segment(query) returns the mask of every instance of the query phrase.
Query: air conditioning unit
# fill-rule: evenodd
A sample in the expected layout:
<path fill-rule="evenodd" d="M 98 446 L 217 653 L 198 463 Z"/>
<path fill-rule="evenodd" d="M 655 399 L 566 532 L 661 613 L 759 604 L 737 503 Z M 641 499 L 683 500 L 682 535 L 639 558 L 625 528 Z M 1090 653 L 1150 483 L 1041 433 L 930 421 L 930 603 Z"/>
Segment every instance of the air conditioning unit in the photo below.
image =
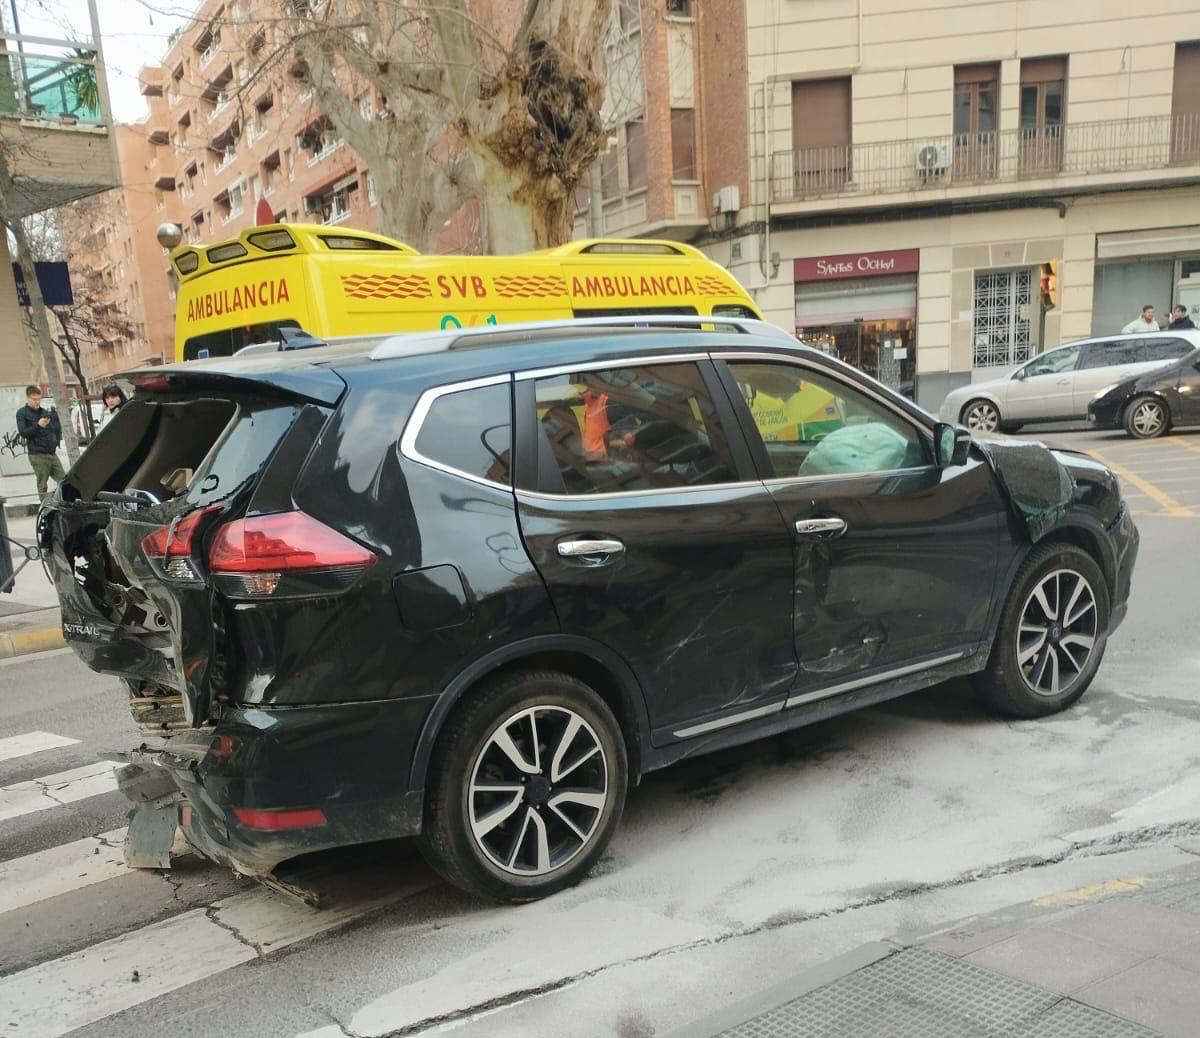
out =
<path fill-rule="evenodd" d="M 928 143 L 918 147 L 915 153 L 915 167 L 917 171 L 925 173 L 934 173 L 943 171 L 949 168 L 951 164 L 951 149 L 948 143 Z"/>
<path fill-rule="evenodd" d="M 729 185 L 719 189 L 712 197 L 712 208 L 715 213 L 737 213 L 740 208 L 740 193 L 738 185 Z"/>

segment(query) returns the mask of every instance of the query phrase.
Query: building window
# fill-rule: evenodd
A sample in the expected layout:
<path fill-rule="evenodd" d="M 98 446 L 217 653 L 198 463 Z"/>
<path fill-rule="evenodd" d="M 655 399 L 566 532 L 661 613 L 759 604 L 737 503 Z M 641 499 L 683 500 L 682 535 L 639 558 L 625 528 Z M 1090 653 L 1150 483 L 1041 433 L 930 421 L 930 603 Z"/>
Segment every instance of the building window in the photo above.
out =
<path fill-rule="evenodd" d="M 666 0 L 666 13 L 671 16 L 684 18 L 691 17 L 691 4 L 690 0 Z"/>
<path fill-rule="evenodd" d="M 647 184 L 645 145 L 645 125 L 643 121 L 637 120 L 626 124 L 626 149 L 628 189 L 631 192 L 645 188 Z"/>
<path fill-rule="evenodd" d="M 994 176 L 996 170 L 999 81 L 999 66 L 995 64 L 955 66 L 954 118 L 954 173 L 957 178 L 964 179 Z"/>
<path fill-rule="evenodd" d="M 360 115 L 364 120 L 369 121 L 374 120 L 375 110 L 374 99 L 372 93 L 368 90 L 358 97 L 358 110 Z"/>
<path fill-rule="evenodd" d="M 368 203 L 372 207 L 377 206 L 379 201 L 376 181 L 371 173 L 366 173 L 366 187 Z"/>
<path fill-rule="evenodd" d="M 1032 334 L 1034 310 L 1033 270 L 1027 269 L 982 272 L 975 275 L 973 322 L 973 363 L 975 367 L 1007 367 L 1030 359 L 1035 345 Z"/>
<path fill-rule="evenodd" d="M 841 191 L 851 176 L 852 114 L 851 101 L 851 81 L 849 77 L 794 82 L 792 86 L 792 156 L 793 185 L 797 198 L 810 194 Z"/>
<path fill-rule="evenodd" d="M 615 198 L 620 195 L 618 164 L 618 148 L 611 147 L 601 155 L 601 191 L 602 199 L 607 200 Z"/>
<path fill-rule="evenodd" d="M 1052 172 L 1061 169 L 1063 148 L 1063 130 L 1065 118 L 1065 96 L 1067 76 L 1067 57 L 1061 56 L 1035 59 L 1022 62 L 1020 72 L 1020 166 L 1023 172 Z"/>
<path fill-rule="evenodd" d="M 621 29 L 627 32 L 632 32 L 640 29 L 640 0 L 617 0 L 618 19 Z"/>
<path fill-rule="evenodd" d="M 1200 162 L 1200 42 L 1176 44 L 1173 79 L 1172 117 L 1172 160 L 1177 161 Z"/>
<path fill-rule="evenodd" d="M 689 181 L 698 179 L 695 156 L 694 109 L 671 109 L 672 176 L 675 181 Z"/>

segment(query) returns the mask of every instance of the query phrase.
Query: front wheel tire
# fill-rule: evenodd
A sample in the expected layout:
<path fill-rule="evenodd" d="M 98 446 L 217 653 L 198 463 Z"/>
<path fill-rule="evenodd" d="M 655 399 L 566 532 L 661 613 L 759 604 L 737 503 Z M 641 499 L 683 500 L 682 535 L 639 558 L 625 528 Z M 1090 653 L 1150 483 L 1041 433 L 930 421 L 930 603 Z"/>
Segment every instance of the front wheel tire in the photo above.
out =
<path fill-rule="evenodd" d="M 1170 424 L 1170 415 L 1166 405 L 1163 401 L 1153 396 L 1136 397 L 1126 408 L 1123 423 L 1128 436 L 1139 439 L 1147 439 L 1156 438 L 1166 432 Z"/>
<path fill-rule="evenodd" d="M 998 407 L 990 401 L 985 399 L 977 399 L 968 403 L 961 412 L 961 423 L 973 432 L 987 433 L 996 432 L 1001 426 L 1001 416 Z"/>
<path fill-rule="evenodd" d="M 605 851 L 622 813 L 628 781 L 628 764 L 622 733 L 610 709 L 595 691 L 571 676 L 549 670 L 509 674 L 483 684 L 457 707 L 439 738 L 429 773 L 421 848 L 432 867 L 450 883 L 466 891 L 498 901 L 523 902 L 545 897 L 580 881 Z"/>
<path fill-rule="evenodd" d="M 1105 650 L 1110 608 L 1108 590 L 1102 571 L 1090 555 L 1072 544 L 1049 544 L 1034 549 L 1019 571 L 1002 614 L 998 634 L 987 668 L 973 679 L 976 688 L 993 708 L 1011 716 L 1031 718 L 1049 715 L 1067 708 L 1081 697 L 1095 676 Z"/>

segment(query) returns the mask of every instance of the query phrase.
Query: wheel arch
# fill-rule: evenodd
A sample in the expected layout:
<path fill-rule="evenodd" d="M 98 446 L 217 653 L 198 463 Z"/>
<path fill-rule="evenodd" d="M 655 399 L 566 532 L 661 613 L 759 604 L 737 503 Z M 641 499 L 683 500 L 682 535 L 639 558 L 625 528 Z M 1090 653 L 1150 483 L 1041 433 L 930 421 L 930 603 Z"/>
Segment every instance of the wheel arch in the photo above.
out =
<path fill-rule="evenodd" d="M 634 673 L 614 651 L 586 637 L 560 634 L 535 637 L 502 647 L 471 663 L 441 692 L 423 725 L 417 743 L 410 774 L 410 789 L 423 789 L 438 737 L 457 704 L 482 681 L 497 675 L 525 669 L 551 669 L 571 675 L 591 687 L 612 710 L 624 737 L 628 758 L 631 784 L 637 784 L 647 751 L 650 728 L 644 695 Z"/>

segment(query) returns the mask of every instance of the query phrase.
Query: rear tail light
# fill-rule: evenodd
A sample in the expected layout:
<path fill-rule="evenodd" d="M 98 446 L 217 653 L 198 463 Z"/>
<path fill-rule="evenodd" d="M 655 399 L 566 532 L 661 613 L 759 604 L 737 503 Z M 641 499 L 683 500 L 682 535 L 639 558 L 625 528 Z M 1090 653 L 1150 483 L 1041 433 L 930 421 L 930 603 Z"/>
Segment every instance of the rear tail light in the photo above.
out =
<path fill-rule="evenodd" d="M 276 810 L 266 810 L 246 808 L 234 808 L 233 813 L 239 824 L 246 828 L 264 831 L 280 831 L 323 826 L 327 824 L 327 818 L 322 810 L 315 808 Z"/>
<path fill-rule="evenodd" d="M 182 581 L 195 581 L 201 579 L 190 559 L 197 527 L 206 515 L 219 510 L 219 505 L 204 509 L 200 509 L 175 519 L 169 524 L 159 528 L 142 538 L 141 547 L 147 558 L 168 577 Z"/>
<path fill-rule="evenodd" d="M 241 518 L 221 527 L 209 552 L 209 569 L 222 590 L 233 597 L 256 598 L 337 593 L 350 586 L 362 572 L 376 561 L 376 554 L 300 510 Z"/>

